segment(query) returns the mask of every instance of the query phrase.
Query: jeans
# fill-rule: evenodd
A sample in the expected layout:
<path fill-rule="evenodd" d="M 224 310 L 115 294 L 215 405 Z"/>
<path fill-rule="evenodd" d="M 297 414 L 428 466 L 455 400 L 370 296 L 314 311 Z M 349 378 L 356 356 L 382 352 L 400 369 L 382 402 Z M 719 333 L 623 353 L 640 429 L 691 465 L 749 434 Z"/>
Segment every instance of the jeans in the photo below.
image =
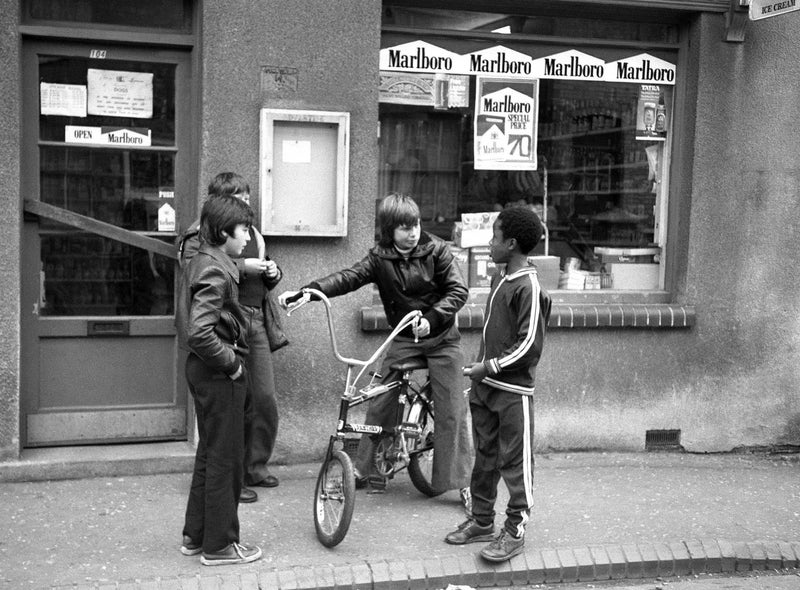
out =
<path fill-rule="evenodd" d="M 244 448 L 244 408 L 247 386 L 245 377 L 233 381 L 226 375 L 208 368 L 195 354 L 190 354 L 186 363 L 186 377 L 194 400 L 199 436 L 191 485 L 186 511 L 183 533 L 202 546 L 205 553 L 218 551 L 239 540 L 238 506 L 242 483 Z"/>

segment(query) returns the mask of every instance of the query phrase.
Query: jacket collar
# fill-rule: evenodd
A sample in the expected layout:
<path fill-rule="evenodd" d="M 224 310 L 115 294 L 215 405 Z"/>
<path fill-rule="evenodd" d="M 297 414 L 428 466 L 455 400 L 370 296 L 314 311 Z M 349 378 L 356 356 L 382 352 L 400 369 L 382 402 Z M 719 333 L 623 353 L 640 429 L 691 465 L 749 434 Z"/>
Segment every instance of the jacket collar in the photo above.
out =
<path fill-rule="evenodd" d="M 433 250 L 435 245 L 434 238 L 424 230 L 421 234 L 420 239 L 416 247 L 409 253 L 409 258 L 419 258 L 427 255 Z M 382 258 L 391 259 L 401 259 L 402 255 L 395 249 L 393 245 L 388 247 L 377 245 L 373 249 L 374 253 Z"/>
<path fill-rule="evenodd" d="M 531 274 L 538 275 L 537 269 L 533 266 L 527 266 L 529 267 L 524 267 L 510 275 L 506 275 L 505 278 L 507 281 L 511 281 L 523 276 Z"/>
<path fill-rule="evenodd" d="M 209 256 L 219 263 L 225 271 L 229 273 L 234 280 L 238 283 L 239 279 L 239 270 L 232 259 L 220 249 L 203 242 L 200 246 L 199 253 L 205 254 Z"/>

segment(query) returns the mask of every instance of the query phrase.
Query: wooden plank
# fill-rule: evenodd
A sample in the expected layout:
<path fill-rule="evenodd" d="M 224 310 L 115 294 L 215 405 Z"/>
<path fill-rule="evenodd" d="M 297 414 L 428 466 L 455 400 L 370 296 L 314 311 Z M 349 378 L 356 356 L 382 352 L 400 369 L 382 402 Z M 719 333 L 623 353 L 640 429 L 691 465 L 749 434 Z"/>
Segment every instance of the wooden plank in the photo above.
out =
<path fill-rule="evenodd" d="M 24 211 L 85 231 L 139 248 L 147 250 L 177 261 L 177 251 L 175 246 L 166 242 L 79 214 L 36 200 L 24 199 Z"/>

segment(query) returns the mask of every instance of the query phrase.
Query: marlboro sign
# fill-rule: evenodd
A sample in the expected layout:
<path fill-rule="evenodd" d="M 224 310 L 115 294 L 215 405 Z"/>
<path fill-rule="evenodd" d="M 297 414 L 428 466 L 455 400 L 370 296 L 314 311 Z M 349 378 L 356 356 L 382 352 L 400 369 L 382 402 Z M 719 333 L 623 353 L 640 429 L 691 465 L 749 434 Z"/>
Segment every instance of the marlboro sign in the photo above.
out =
<path fill-rule="evenodd" d="M 751 0 L 749 14 L 751 20 L 758 20 L 775 16 L 798 10 L 800 6 L 796 0 Z"/>

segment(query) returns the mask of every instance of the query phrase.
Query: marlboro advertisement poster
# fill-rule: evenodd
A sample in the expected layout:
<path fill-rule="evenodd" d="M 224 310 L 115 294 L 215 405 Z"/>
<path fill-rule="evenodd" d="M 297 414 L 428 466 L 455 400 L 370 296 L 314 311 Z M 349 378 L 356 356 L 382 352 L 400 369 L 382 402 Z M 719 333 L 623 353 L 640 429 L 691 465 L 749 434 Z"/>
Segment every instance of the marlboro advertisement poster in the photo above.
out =
<path fill-rule="evenodd" d="M 668 124 L 663 88 L 658 85 L 641 85 L 637 104 L 636 135 L 636 140 L 659 141 L 665 141 Z"/>
<path fill-rule="evenodd" d="M 474 129 L 474 168 L 481 170 L 536 170 L 537 163 L 538 80 L 527 80 L 478 77 L 476 81 L 476 99 Z"/>

